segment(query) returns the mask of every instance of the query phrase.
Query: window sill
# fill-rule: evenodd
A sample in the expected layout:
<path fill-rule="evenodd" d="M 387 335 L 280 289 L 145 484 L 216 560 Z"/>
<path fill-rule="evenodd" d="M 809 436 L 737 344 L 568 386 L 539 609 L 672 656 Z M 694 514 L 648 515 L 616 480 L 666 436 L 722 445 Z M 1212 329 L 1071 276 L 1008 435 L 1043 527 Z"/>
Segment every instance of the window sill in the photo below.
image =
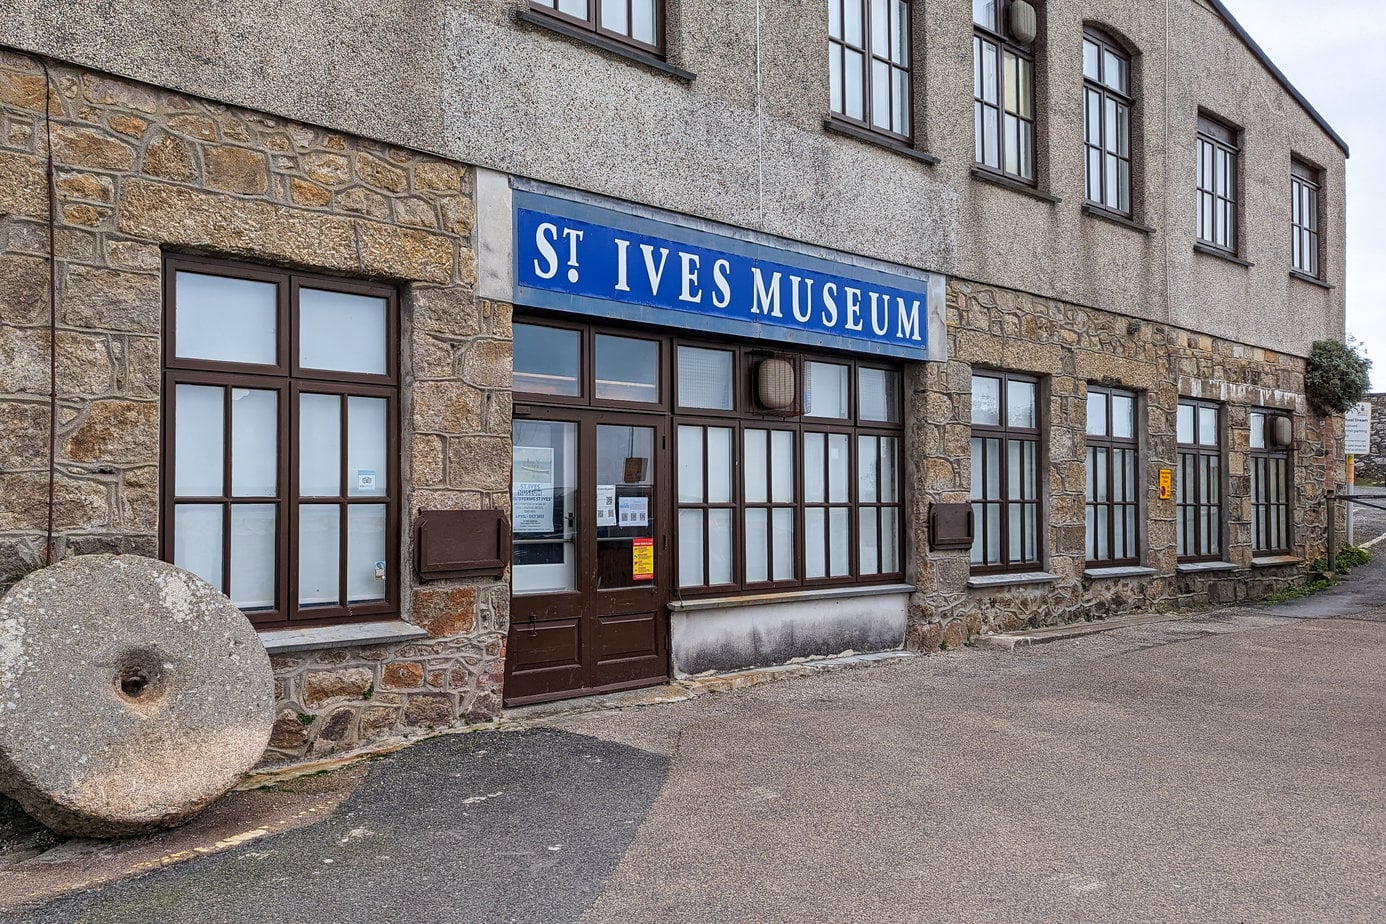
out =
<path fill-rule="evenodd" d="M 1097 580 L 1155 576 L 1159 574 L 1158 569 L 1140 566 L 1117 566 L 1113 567 L 1086 568 L 1082 575 L 1088 579 Z"/>
<path fill-rule="evenodd" d="M 1176 564 L 1176 573 L 1185 574 L 1228 572 L 1236 570 L 1237 566 L 1233 563 L 1221 561 L 1210 561 L 1208 562 L 1189 562 Z"/>
<path fill-rule="evenodd" d="M 1299 271 L 1291 270 L 1289 274 L 1291 278 L 1311 284 L 1329 290 L 1336 288 L 1333 284 L 1327 282 L 1321 279 Z"/>
<path fill-rule="evenodd" d="M 916 160 L 930 166 L 938 164 L 940 158 L 927 152 L 915 149 L 903 141 L 879 134 L 848 121 L 830 115 L 823 120 L 823 127 L 826 131 L 850 137 Z"/>
<path fill-rule="evenodd" d="M 643 65 L 684 82 L 691 82 L 696 78 L 696 74 L 670 64 L 656 56 L 622 44 L 599 34 L 570 25 L 550 16 L 523 9 L 513 12 L 513 19 L 520 24 L 540 28 L 563 36 L 569 39 L 600 49 L 618 57 Z"/>
<path fill-rule="evenodd" d="M 1086 201 L 1082 207 L 1083 214 L 1117 224 L 1140 232 L 1148 235 L 1154 233 L 1154 228 L 1136 221 L 1132 218 Z"/>
<path fill-rule="evenodd" d="M 966 585 L 970 588 L 988 588 L 1021 585 L 1053 584 L 1059 580 L 1057 575 L 1043 571 L 978 575 L 969 577 Z"/>
<path fill-rule="evenodd" d="M 1195 252 L 1211 256 L 1248 268 L 1253 267 L 1255 264 L 1228 251 L 1200 242 L 1195 242 L 1193 248 Z"/>
<path fill-rule="evenodd" d="M 387 620 L 328 626 L 266 630 L 258 634 L 270 656 L 306 651 L 417 640 L 428 636 L 423 629 L 400 620 Z"/>
<path fill-rule="evenodd" d="M 1266 555 L 1252 558 L 1252 567 L 1257 569 L 1289 566 L 1303 563 L 1303 559 L 1293 555 Z"/>
<path fill-rule="evenodd" d="M 699 599 L 670 601 L 667 608 L 672 612 L 685 612 L 784 603 L 805 602 L 912 593 L 917 590 L 914 584 L 896 584 L 826 588 L 765 594 L 746 594 L 733 596 Z"/>
<path fill-rule="evenodd" d="M 969 174 L 975 179 L 1005 188 L 1051 204 L 1058 204 L 1063 200 L 1039 189 L 997 173 L 983 167 L 973 166 Z"/>

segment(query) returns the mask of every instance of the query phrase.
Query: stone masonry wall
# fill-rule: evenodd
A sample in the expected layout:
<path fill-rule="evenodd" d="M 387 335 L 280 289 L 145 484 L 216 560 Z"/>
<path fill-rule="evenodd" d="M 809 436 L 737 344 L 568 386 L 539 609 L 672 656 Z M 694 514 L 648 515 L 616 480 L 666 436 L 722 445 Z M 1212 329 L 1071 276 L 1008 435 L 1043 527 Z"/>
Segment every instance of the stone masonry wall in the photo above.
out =
<path fill-rule="evenodd" d="M 283 761 L 355 746 L 372 739 L 493 716 L 499 709 L 504 640 L 508 622 L 508 583 L 499 579 L 416 585 L 411 550 L 413 514 L 420 508 L 509 508 L 511 308 L 474 298 L 472 173 L 461 165 L 51 61 L 56 208 L 58 446 L 55 523 L 60 553 L 158 553 L 162 284 L 162 255 L 175 250 L 394 282 L 401 286 L 402 454 L 402 617 L 428 631 L 427 640 L 276 657 L 281 715 L 267 760 Z M 49 337 L 45 77 L 37 59 L 0 49 L 0 513 L 0 580 L 37 565 L 47 512 Z"/>
<path fill-rule="evenodd" d="M 1325 435 L 1323 423 L 1306 408 L 1303 359 L 1185 331 L 1010 291 L 950 279 L 947 301 L 948 363 L 915 365 L 910 371 L 910 443 L 913 460 L 914 579 L 918 589 L 911 606 L 910 647 L 960 646 L 972 635 L 1090 619 L 1172 605 L 1189 606 L 1253 599 L 1301 578 L 1305 564 L 1252 567 L 1248 415 L 1253 406 L 1290 410 L 1294 419 L 1292 527 L 1294 555 L 1306 563 L 1324 554 L 1326 542 L 1325 469 L 1341 484 L 1342 464 L 1325 440 L 1340 437 L 1340 421 Z M 1047 459 L 1048 479 L 1042 486 L 1047 534 L 1046 570 L 1058 577 L 1053 583 L 969 589 L 968 551 L 930 551 L 927 542 L 927 516 L 930 503 L 970 501 L 971 374 L 974 366 L 1030 373 L 1041 376 L 1042 458 Z M 1097 579 L 1085 576 L 1086 404 L 1088 382 L 1128 388 L 1144 395 L 1144 530 L 1141 537 L 1143 564 L 1159 572 L 1154 576 Z M 1181 574 L 1176 571 L 1175 501 L 1158 499 L 1158 471 L 1176 468 L 1176 405 L 1180 396 L 1225 401 L 1228 542 L 1224 557 L 1235 570 L 1210 574 Z"/>

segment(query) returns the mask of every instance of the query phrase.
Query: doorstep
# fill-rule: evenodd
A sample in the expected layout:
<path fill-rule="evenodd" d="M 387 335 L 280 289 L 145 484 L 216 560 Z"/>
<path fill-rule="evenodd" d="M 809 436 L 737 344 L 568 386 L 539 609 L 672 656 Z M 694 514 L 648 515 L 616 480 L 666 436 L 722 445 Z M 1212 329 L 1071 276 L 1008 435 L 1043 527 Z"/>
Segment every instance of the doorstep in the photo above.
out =
<path fill-rule="evenodd" d="M 1142 614 L 1045 627 L 1019 632 L 973 637 L 970 641 L 976 647 L 986 649 L 1012 651 L 1018 648 L 1079 637 L 1122 628 L 1189 618 L 1190 613 L 1167 612 Z"/>

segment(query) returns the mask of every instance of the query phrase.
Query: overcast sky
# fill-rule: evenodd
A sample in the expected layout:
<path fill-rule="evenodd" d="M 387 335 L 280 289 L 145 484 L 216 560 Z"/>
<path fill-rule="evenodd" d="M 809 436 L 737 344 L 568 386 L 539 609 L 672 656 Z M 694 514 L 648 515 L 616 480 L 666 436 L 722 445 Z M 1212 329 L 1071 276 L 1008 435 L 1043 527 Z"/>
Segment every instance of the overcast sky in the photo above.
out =
<path fill-rule="evenodd" d="M 1386 61 L 1386 2 L 1375 0 L 1224 0 L 1224 4 L 1295 86 L 1347 142 L 1351 153 L 1347 163 L 1347 331 L 1364 342 L 1374 363 L 1373 383 L 1376 390 L 1386 390 L 1386 209 Z"/>

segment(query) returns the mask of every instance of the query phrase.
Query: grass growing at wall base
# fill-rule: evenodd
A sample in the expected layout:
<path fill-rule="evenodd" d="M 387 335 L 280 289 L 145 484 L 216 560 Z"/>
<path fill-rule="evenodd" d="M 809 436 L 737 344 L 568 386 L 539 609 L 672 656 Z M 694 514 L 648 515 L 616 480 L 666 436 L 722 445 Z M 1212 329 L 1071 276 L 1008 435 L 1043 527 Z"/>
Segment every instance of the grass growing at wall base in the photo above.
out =
<path fill-rule="evenodd" d="M 1332 574 L 1341 574 L 1368 562 L 1371 556 L 1369 551 L 1359 546 L 1345 546 L 1337 555 L 1333 572 L 1328 571 L 1326 559 L 1319 559 L 1312 563 L 1309 570 L 1310 580 L 1301 585 L 1289 587 L 1268 595 L 1261 599 L 1260 603 L 1271 605 L 1301 598 L 1334 586 L 1339 582 Z"/>

